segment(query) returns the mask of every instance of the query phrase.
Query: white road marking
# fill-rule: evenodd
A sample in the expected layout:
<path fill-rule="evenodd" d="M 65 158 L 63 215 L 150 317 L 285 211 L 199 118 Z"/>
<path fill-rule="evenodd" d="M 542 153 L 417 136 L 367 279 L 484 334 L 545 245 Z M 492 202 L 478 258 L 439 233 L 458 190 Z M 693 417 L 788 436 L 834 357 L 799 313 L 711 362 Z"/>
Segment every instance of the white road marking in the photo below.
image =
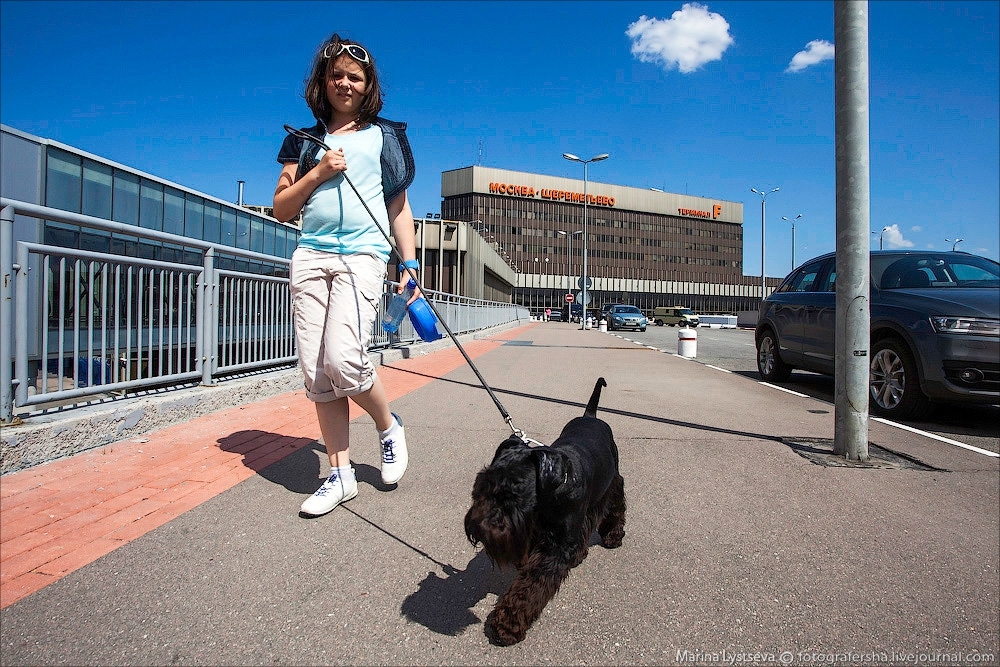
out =
<path fill-rule="evenodd" d="M 705 364 L 706 367 L 713 368 L 713 369 L 727 373 L 732 373 L 732 371 L 719 367 L 709 364 Z"/>
<path fill-rule="evenodd" d="M 871 417 L 872 420 L 920 435 L 975 452 L 992 457 L 1000 457 L 1000 453 L 993 452 L 986 450 L 964 443 L 946 438 L 933 433 L 928 432 L 882 418 L 878 417 Z"/>
<path fill-rule="evenodd" d="M 808 395 L 794 391 L 775 385 L 765 382 L 759 382 L 759 384 L 784 392 L 797 396 L 802 397 L 809 397 Z"/>

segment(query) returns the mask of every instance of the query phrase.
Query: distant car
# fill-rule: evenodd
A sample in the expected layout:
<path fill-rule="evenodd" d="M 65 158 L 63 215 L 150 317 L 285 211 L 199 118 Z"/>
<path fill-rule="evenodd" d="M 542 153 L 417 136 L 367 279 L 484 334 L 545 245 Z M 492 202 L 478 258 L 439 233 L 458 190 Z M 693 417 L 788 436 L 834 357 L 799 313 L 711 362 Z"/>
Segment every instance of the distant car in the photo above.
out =
<path fill-rule="evenodd" d="M 962 252 L 874 251 L 870 255 L 870 408 L 873 413 L 901 419 L 919 416 L 935 401 L 992 404 L 1000 403 L 1000 265 L 996 261 Z M 836 273 L 835 254 L 831 253 L 808 261 L 790 274 L 761 304 L 755 335 L 759 375 L 768 382 L 786 381 L 794 368 L 833 375 L 835 364 L 835 300 Z"/>
<path fill-rule="evenodd" d="M 563 319 L 561 311 L 557 310 L 552 310 L 548 316 L 548 321 L 562 321 Z"/>
<path fill-rule="evenodd" d="M 637 307 L 629 305 L 619 305 L 612 306 L 607 315 L 607 319 L 608 329 L 612 331 L 623 329 L 632 329 L 641 331 L 645 331 L 647 326 L 647 319 Z"/>

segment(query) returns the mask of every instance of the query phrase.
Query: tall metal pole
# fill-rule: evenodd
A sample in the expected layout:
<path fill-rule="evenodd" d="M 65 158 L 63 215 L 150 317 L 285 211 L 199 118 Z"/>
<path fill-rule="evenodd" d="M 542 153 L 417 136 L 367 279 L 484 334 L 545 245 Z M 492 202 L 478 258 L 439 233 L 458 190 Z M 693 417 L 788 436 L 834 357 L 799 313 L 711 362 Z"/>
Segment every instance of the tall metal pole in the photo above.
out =
<path fill-rule="evenodd" d="M 794 219 L 790 219 L 782 215 L 782 219 L 790 222 L 792 229 L 791 252 L 791 268 L 793 271 L 796 267 L 795 260 L 795 227 L 796 229 L 795 221 L 799 220 L 803 216 L 799 213 Z"/>
<path fill-rule="evenodd" d="M 581 300 L 581 330 L 586 329 L 586 313 L 588 300 L 587 267 L 588 256 L 587 239 L 587 193 L 588 171 L 588 161 L 584 161 L 584 187 L 583 220 L 582 227 L 584 232 L 583 237 L 582 271 Z"/>
<path fill-rule="evenodd" d="M 588 173 L 587 168 L 589 163 L 604 160 L 608 158 L 609 154 L 600 154 L 595 156 L 588 160 L 584 160 L 573 154 L 564 153 L 563 157 L 568 160 L 580 162 L 584 164 L 584 191 L 583 196 L 584 200 L 583 217 L 583 251 L 581 285 L 581 330 L 586 329 L 586 306 L 588 298 L 587 261 L 587 195 Z"/>
<path fill-rule="evenodd" d="M 840 0 L 834 2 L 835 84 L 836 248 L 837 278 L 835 328 L 835 426 L 834 453 L 853 461 L 868 461 L 869 368 L 870 364 L 870 255 L 869 251 L 870 205 L 869 102 L 868 23 L 868 2 L 864 0 Z"/>
<path fill-rule="evenodd" d="M 766 284 L 765 261 L 765 246 L 766 242 L 765 227 L 766 223 L 765 210 L 765 205 L 766 195 L 762 195 L 761 202 L 761 213 L 762 235 L 761 251 L 762 259 L 761 271 L 762 275 L 762 294 L 761 299 L 763 300 L 766 296 Z"/>
<path fill-rule="evenodd" d="M 780 190 L 778 186 L 767 192 L 765 192 L 752 188 L 751 191 L 761 196 L 761 212 L 762 234 L 762 257 L 761 276 L 762 290 L 761 299 L 763 300 L 766 296 L 765 250 L 765 201 L 767 195 Z"/>

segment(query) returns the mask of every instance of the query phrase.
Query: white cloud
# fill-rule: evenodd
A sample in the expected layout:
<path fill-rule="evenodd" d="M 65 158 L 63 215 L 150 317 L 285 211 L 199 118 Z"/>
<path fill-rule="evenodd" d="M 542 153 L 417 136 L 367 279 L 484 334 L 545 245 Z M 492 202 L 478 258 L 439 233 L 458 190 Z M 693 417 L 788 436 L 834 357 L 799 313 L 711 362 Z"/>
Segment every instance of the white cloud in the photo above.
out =
<path fill-rule="evenodd" d="M 824 40 L 813 40 L 808 43 L 803 51 L 798 52 L 792 59 L 785 72 L 798 72 L 812 65 L 828 60 L 834 59 L 835 52 L 835 48 L 833 44 Z"/>
<path fill-rule="evenodd" d="M 649 18 L 643 15 L 628 27 L 626 34 L 632 41 L 631 51 L 640 61 L 659 64 L 667 71 L 677 68 L 683 74 L 694 72 L 709 62 L 721 59 L 722 54 L 734 41 L 729 32 L 729 24 L 720 14 L 708 11 L 708 7 L 695 3 L 685 3 L 680 10 L 674 12 L 670 19 Z"/>
<path fill-rule="evenodd" d="M 923 228 L 920 226 L 915 226 L 911 227 L 911 231 L 918 233 L 923 231 Z"/>
<path fill-rule="evenodd" d="M 882 233 L 885 245 L 889 248 L 906 248 L 913 247 L 914 243 L 904 238 L 902 233 L 899 228 L 898 223 L 887 227 Z"/>

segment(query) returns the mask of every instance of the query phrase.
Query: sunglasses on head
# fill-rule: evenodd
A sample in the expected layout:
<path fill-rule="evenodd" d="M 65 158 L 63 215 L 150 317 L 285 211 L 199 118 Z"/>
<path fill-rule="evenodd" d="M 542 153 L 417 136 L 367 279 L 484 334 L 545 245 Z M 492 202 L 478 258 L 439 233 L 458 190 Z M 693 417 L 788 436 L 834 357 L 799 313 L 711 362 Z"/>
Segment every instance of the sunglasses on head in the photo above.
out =
<path fill-rule="evenodd" d="M 328 59 L 338 57 L 345 52 L 353 59 L 364 64 L 369 64 L 371 59 L 367 51 L 361 46 L 356 44 L 332 43 L 325 47 L 323 53 L 323 57 Z"/>

